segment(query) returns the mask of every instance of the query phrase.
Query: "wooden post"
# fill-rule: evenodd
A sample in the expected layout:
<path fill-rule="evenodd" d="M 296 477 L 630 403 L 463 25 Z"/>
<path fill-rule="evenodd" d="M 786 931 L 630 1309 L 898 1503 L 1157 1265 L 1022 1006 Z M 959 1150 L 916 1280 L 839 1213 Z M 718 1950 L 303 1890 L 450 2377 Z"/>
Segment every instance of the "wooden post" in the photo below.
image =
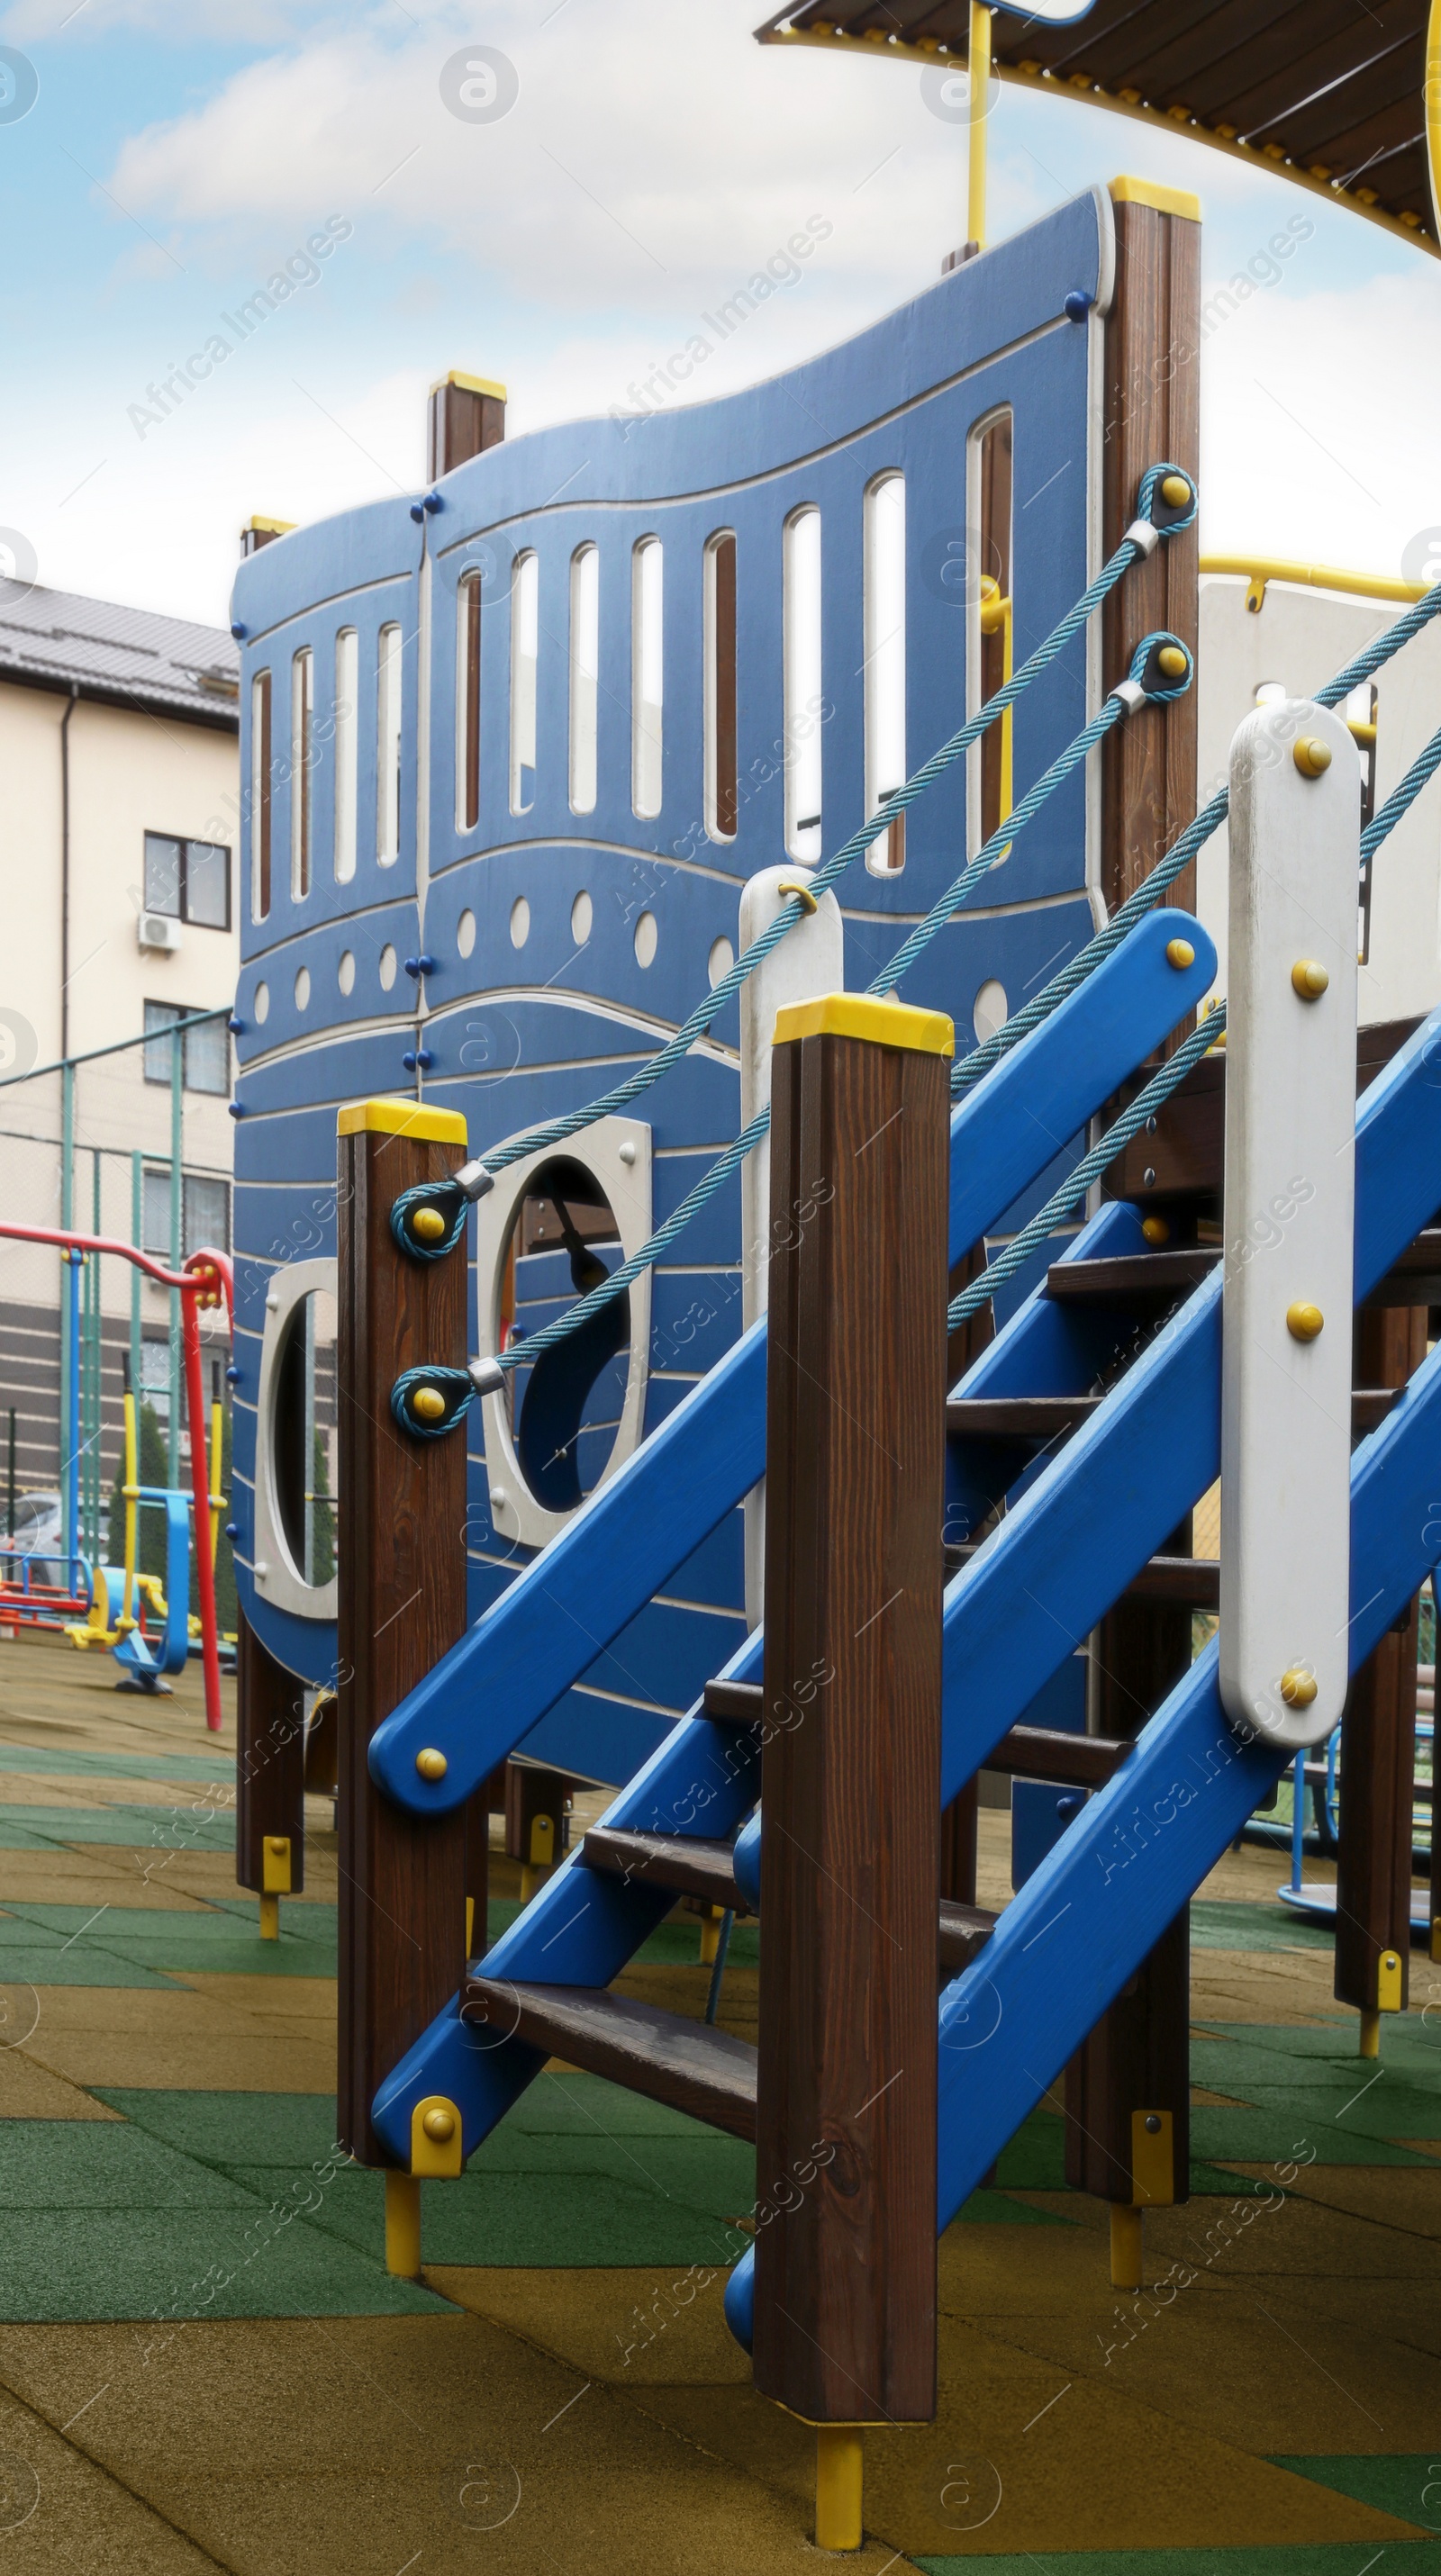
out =
<path fill-rule="evenodd" d="M 432 388 L 429 399 L 427 426 L 427 473 L 432 482 L 505 438 L 506 390 L 500 385 L 453 370 Z"/>
<path fill-rule="evenodd" d="M 950 1021 L 893 1003 L 845 995 L 783 1009 L 777 1021 L 773 1077 L 766 1591 L 762 1910 L 765 1927 L 759 2025 L 755 2385 L 819 2427 L 820 2521 L 831 2546 L 859 2546 L 858 2450 L 838 2429 L 868 2421 L 930 2421 L 935 2411 L 936 1967 Z"/>
<path fill-rule="evenodd" d="M 1126 178 L 1113 183 L 1117 277 L 1105 334 L 1105 438 L 1102 552 L 1109 557 L 1134 516 L 1141 479 L 1151 466 L 1167 461 L 1195 478 L 1199 470 L 1200 225 L 1196 199 Z M 1113 2275 L 1122 2287 L 1140 2282 L 1140 2212 L 1148 2202 L 1188 2196 L 1188 1910 L 1184 1911 L 1067 2069 L 1067 2178 L 1113 2204 Z M 1102 893 L 1113 913 L 1196 813 L 1196 691 L 1169 705 L 1141 709 L 1110 733 L 1102 750 Z M 1170 1605 L 1132 1602 L 1113 1608 L 1093 1638 L 1092 1724 L 1102 1734 L 1133 1737 L 1190 1663 L 1190 1612 Z M 1117 586 L 1102 612 L 1103 686 L 1125 675 L 1136 645 L 1148 632 L 1169 629 L 1195 654 L 1198 636 L 1198 533 L 1194 524 L 1165 540 Z M 1195 866 L 1178 878 L 1168 900 L 1187 908 L 1195 903 Z M 1190 1554 L 1190 1518 L 1167 1541 L 1168 1551 Z"/>
<path fill-rule="evenodd" d="M 513 1761 L 505 1766 L 506 1854 L 521 1866 L 521 1903 L 529 1903 L 549 1871 L 561 1857 L 564 1844 L 567 1774 Z"/>
<path fill-rule="evenodd" d="M 262 1938 L 278 1938 L 280 1895 L 300 1893 L 304 1882 L 304 1685 L 270 1655 L 240 1610 L 237 1643 L 237 1757 L 236 1884 L 258 1893 Z"/>
<path fill-rule="evenodd" d="M 376 2088 L 461 1984 L 465 1964 L 466 1812 L 463 1806 L 432 1822 L 405 1815 L 378 1793 L 367 1768 L 367 1746 L 377 1726 L 461 1635 L 465 1624 L 466 1455 L 463 1430 L 425 1441 L 399 1428 L 389 1410 L 393 1381 L 408 1366 L 466 1364 L 466 1263 L 463 1248 L 428 1263 L 402 1253 L 390 1233 L 390 1208 L 402 1189 L 449 1176 L 463 1157 L 465 1122 L 455 1113 L 397 1099 L 342 1109 L 339 1122 L 338 1523 L 340 1720 L 338 2136 L 363 2165 L 388 2163 L 369 2117 Z M 391 2268 L 413 2272 L 419 2265 L 418 2183 L 393 2171 L 387 2175 L 387 2249 Z"/>
<path fill-rule="evenodd" d="M 1404 1624 L 1386 1633 L 1351 1682 L 1343 1715 L 1334 1993 L 1361 2013 L 1361 2054 L 1377 2054 L 1381 2010 L 1404 2011 L 1408 1998 L 1416 1715 L 1418 1603 L 1413 1600 Z M 1403 1308 L 1362 1308 L 1355 1322 L 1355 1384 L 1374 1388 L 1403 1386 L 1427 1354 L 1427 1310 Z"/>

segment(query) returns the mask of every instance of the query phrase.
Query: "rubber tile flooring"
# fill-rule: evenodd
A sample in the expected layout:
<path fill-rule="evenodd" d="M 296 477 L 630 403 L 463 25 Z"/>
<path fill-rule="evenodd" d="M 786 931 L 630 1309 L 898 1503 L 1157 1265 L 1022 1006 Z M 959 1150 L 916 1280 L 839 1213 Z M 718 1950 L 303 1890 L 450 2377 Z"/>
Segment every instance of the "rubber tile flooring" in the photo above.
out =
<path fill-rule="evenodd" d="M 430 2570 L 717 2576 L 811 2567 L 812 2436 L 757 2395 L 720 2311 L 727 2268 L 749 2239 L 755 2161 L 742 2144 L 559 2064 L 545 2070 L 456 2183 L 425 2188 L 421 2280 L 394 2281 L 383 2268 L 383 2184 L 345 2157 L 334 2134 L 336 1850 L 329 1801 L 308 1801 L 307 1886 L 268 1945 L 233 1874 L 234 1725 L 208 1738 L 192 1675 L 167 1703 L 116 1697 L 106 1663 L 34 1639 L 0 1649 L 0 2544 L 20 2576 L 224 2570 L 243 2576 L 427 2576 Z M 864 2569 L 992 2570 L 992 2576 L 1357 2576 L 1413 2567 L 1441 2576 L 1441 1972 L 1414 1958 L 1412 2010 L 1386 2024 L 1380 2063 L 1358 2061 L 1355 2020 L 1331 2001 L 1328 1938 L 1277 1905 L 1278 1854 L 1245 1848 L 1216 1871 L 1194 1906 L 1191 2199 L 1147 2218 L 1147 2288 L 1129 2299 L 1110 2288 L 1105 2209 L 1068 2188 L 1057 2096 L 1039 2105 L 940 2246 L 940 2405 L 935 2425 L 868 2434 Z M 676 1916 L 647 1945 L 622 1987 L 699 2016 L 707 1989 L 692 1918 Z M 755 2036 L 757 1933 L 742 1926 L 730 1952 L 722 2021 Z M 1009 1893 L 1005 1818 L 983 1815 L 981 1901 Z M 515 1913 L 515 1872 L 495 1859 L 491 1935 Z"/>

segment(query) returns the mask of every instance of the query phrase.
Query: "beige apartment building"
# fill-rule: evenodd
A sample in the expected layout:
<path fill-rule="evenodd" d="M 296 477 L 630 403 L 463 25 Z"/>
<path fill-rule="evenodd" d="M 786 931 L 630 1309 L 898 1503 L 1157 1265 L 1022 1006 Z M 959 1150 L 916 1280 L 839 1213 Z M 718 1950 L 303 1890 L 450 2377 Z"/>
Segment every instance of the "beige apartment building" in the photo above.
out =
<path fill-rule="evenodd" d="M 0 1214 L 15 1222 L 61 1224 L 65 1190 L 62 1058 L 71 1059 L 70 1223 L 168 1255 L 171 1241 L 171 1040 L 154 1034 L 175 1018 L 231 1003 L 236 985 L 239 821 L 237 651 L 226 631 L 9 580 L 0 584 L 0 921 Z M 0 1239 L 0 1530 L 3 1526 L 12 1411 L 17 1491 L 57 1491 L 61 1470 L 61 1259 L 57 1251 Z M 184 1247 L 229 1240 L 232 1151 L 230 1040 L 223 1017 L 187 1033 L 183 1045 L 181 1226 Z M 135 1297 L 128 1262 L 99 1264 L 98 1318 L 86 1346 L 98 1359 L 99 1476 L 107 1493 L 119 1464 L 123 1392 L 138 1348 L 142 1386 L 166 1424 L 170 1389 L 169 1297 L 147 1282 Z M 222 1338 L 212 1330 L 206 1393 L 220 1394 L 225 1360 Z M 151 1031 L 151 1045 L 98 1054 Z"/>

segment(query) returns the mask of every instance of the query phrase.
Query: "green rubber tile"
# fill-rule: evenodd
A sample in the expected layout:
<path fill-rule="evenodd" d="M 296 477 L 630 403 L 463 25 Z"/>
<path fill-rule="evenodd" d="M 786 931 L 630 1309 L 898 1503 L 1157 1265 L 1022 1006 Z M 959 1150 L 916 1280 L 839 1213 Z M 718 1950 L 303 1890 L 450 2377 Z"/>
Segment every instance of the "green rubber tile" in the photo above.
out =
<path fill-rule="evenodd" d="M 1011 2224 L 1071 2227 L 1078 2222 L 1010 2198 L 1004 2190 L 981 2187 L 977 2189 L 963 2205 L 952 2224 Z"/>
<path fill-rule="evenodd" d="M 249 2201 L 233 2208 L 128 2210 L 122 2226 L 105 2210 L 0 2212 L 0 2320 L 13 2323 L 155 2320 L 154 2332 L 163 2334 L 166 2322 L 197 2319 L 453 2313 L 448 2303 L 414 2284 L 392 2280 L 384 2270 L 379 2237 L 370 2257 L 301 2219 L 287 2220 L 282 2208 Z"/>
<path fill-rule="evenodd" d="M 1192 1947 L 1264 1952 L 1280 1950 L 1331 1949 L 1334 1939 L 1333 1931 L 1285 1908 L 1281 1904 L 1195 1899 L 1190 1909 Z"/>
<path fill-rule="evenodd" d="M 93 2094 L 140 2129 L 186 2156 L 227 2169 L 235 2167 L 284 2169 L 293 2174 L 334 2160 L 336 2107 L 333 2094 L 275 2094 L 211 2091 L 174 2091 L 92 2087 Z M 273 2185 L 256 2181 L 253 2187 L 268 2194 Z"/>
<path fill-rule="evenodd" d="M 0 1772 L 38 1774 L 51 1777 L 92 1777 L 208 1784 L 232 1789 L 234 1778 L 234 1755 L 146 1755 L 118 1750 L 112 1753 L 57 1747 L 13 1746 L 0 1741 Z"/>
<path fill-rule="evenodd" d="M 1065 2122 L 1056 2114 L 1042 2109 L 1032 2112 L 996 2160 L 996 2185 L 1002 2189 L 1029 2189 L 1055 2191 L 1066 2189 L 1065 2162 Z"/>
<path fill-rule="evenodd" d="M 203 1812 L 192 1812 L 191 1801 L 178 1801 L 172 1806 L 141 1804 L 94 1808 L 11 1805 L 0 1807 L 0 1848 L 36 1848 L 51 1845 L 98 1844 L 144 1849 L 233 1850 L 235 1830 L 233 1812 L 213 1810 L 207 1801 Z M 27 1834 L 37 1838 L 30 1842 L 13 1839 Z"/>
<path fill-rule="evenodd" d="M 175 1980 L 145 1964 L 122 1958 L 109 1951 L 80 1943 L 67 1950 L 59 1942 L 43 1944 L 32 1941 L 0 1944 L 0 1983 L 61 1986 L 175 1989 Z"/>
<path fill-rule="evenodd" d="M 1429 2576 L 1441 2569 L 1441 2542 L 1421 2539 L 1384 2542 L 1372 2558 L 1365 2543 L 1349 2542 L 1183 2547 L 994 2555 L 916 2556 L 911 2563 L 931 2576 L 1357 2576 L 1371 2565 L 1383 2576 L 1398 2568 Z"/>
<path fill-rule="evenodd" d="M 541 2073 L 507 2112 L 506 2125 L 524 2131 L 599 2131 L 603 2134 L 679 2135 L 709 2134 L 703 2125 L 683 2113 L 593 2075 Z"/>
<path fill-rule="evenodd" d="M 94 2215 L 107 2211 L 232 2210 L 252 2206 L 253 2194 L 225 2176 L 124 2122 L 60 2121 L 16 2118 L 6 2122 L 0 2166 L 0 2213 L 84 2211 Z"/>
<path fill-rule="evenodd" d="M 283 1899 L 280 1911 L 281 1941 L 296 1940 L 328 1948 L 333 1958 L 337 1942 L 338 1909 L 335 1904 L 309 1899 Z M 222 1897 L 214 1899 L 215 1915 L 253 1927 L 258 1918 L 255 1894 L 244 1894 L 238 1897 Z"/>
<path fill-rule="evenodd" d="M 1191 2112 L 1191 2146 L 1198 2159 L 1256 2164 L 1288 2161 L 1299 2149 L 1316 2151 L 1312 2161 L 1321 2165 L 1424 2166 L 1433 2160 L 1424 2154 L 1393 2144 L 1389 2139 L 1360 2131 L 1352 2121 L 1338 2125 L 1319 2095 L 1289 2096 L 1255 2108 L 1237 2111 L 1198 2106 Z"/>
<path fill-rule="evenodd" d="M 1441 2533 L 1441 2461 L 1433 2454 L 1378 2456 L 1275 2456 L 1272 2464 L 1430 2532 Z"/>

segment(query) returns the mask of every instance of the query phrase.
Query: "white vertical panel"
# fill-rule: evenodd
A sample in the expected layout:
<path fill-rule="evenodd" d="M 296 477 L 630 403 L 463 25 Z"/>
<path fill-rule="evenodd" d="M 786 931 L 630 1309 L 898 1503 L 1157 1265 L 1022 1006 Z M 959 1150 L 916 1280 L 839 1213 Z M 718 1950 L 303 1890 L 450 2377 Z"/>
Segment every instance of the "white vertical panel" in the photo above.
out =
<path fill-rule="evenodd" d="M 786 849 L 794 857 L 813 863 L 822 854 L 822 647 L 821 514 L 815 506 L 805 506 L 786 522 L 783 547 L 783 634 Z"/>
<path fill-rule="evenodd" d="M 648 818 L 660 814 L 662 799 L 663 707 L 663 547 L 654 536 L 640 539 L 632 554 L 632 806 L 637 817 Z"/>
<path fill-rule="evenodd" d="M 334 748 L 334 872 L 337 882 L 347 882 L 355 876 L 357 843 L 357 754 L 358 634 L 355 628 L 344 628 L 335 635 Z"/>
<path fill-rule="evenodd" d="M 834 892 L 827 891 L 750 976 L 740 993 L 741 1121 L 743 1129 L 770 1101 L 774 1030 L 777 1012 L 786 1005 L 845 990 L 844 920 Z M 767 1135 L 742 1164 L 742 1326 L 746 1330 L 766 1311 L 770 1241 L 770 1149 Z M 748 880 L 740 896 L 739 939 L 742 952 L 766 931 L 791 900 L 782 888 L 808 882 L 809 872 L 794 865 L 761 870 Z M 764 1543 L 763 1484 L 747 1500 L 745 1508 L 746 1609 L 752 1627 L 762 1616 Z"/>
<path fill-rule="evenodd" d="M 383 624 L 378 634 L 377 705 L 376 856 L 380 866 L 393 865 L 399 857 L 401 721 L 402 699 L 402 634 L 399 624 Z"/>
<path fill-rule="evenodd" d="M 1338 716 L 1299 699 L 1261 705 L 1237 730 L 1231 754 L 1219 1686 L 1235 1724 L 1291 1748 L 1322 1741 L 1341 1716 L 1348 1675 L 1355 1066 L 1357 998 L 1356 919 L 1360 782 L 1356 748 Z M 1307 743 L 1331 753 L 1320 775 L 1307 775 Z"/>
<path fill-rule="evenodd" d="M 865 720 L 865 792 L 867 820 L 906 779 L 906 627 L 905 482 L 901 474 L 891 472 L 872 484 L 865 496 L 864 535 Z M 893 873 L 904 848 L 899 834 L 894 829 L 868 848 L 865 864 L 872 873 Z"/>
<path fill-rule="evenodd" d="M 314 655 L 310 646 L 296 651 L 292 658 L 291 795 L 291 899 L 303 900 L 309 893 L 313 799 L 314 709 Z"/>
<path fill-rule="evenodd" d="M 597 791 L 598 658 L 599 650 L 599 556 L 597 547 L 590 542 L 577 549 L 571 558 L 570 577 L 569 759 L 569 799 L 573 812 L 588 813 L 595 809 Z"/>

